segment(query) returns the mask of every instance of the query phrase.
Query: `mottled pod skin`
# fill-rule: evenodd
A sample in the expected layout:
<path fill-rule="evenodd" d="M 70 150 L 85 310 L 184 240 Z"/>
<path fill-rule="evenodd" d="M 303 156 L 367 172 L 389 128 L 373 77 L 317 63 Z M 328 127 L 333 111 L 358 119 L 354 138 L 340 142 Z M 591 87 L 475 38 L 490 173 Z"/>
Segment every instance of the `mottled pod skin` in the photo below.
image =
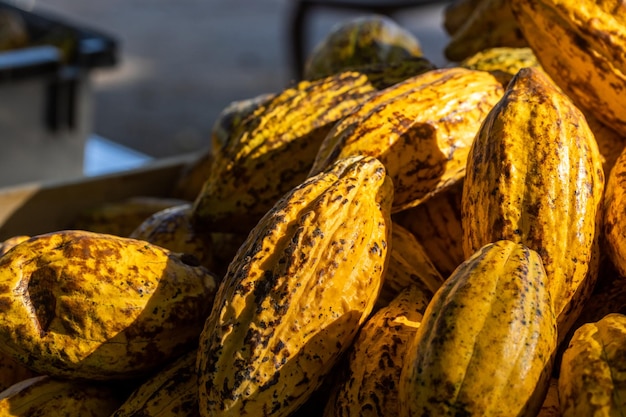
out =
<path fill-rule="evenodd" d="M 0 243 L 0 256 L 4 255 L 7 252 L 12 248 L 18 244 L 29 239 L 30 237 L 31 236 L 23 235 L 18 235 L 9 238 L 1 242 Z"/>
<path fill-rule="evenodd" d="M 495 47 L 525 47 L 529 45 L 524 37 L 511 10 L 508 0 L 481 0 L 466 18 L 462 25 L 453 33 L 444 49 L 444 54 L 450 61 L 457 62 L 483 50 Z"/>
<path fill-rule="evenodd" d="M 622 135 L 626 135 L 626 102 L 623 98 L 626 90 L 626 7 L 622 1 L 613 0 L 599 1 L 585 0 L 581 1 L 567 0 L 512 0 L 510 4 L 521 30 L 545 70 L 552 78 L 576 104 Z"/>
<path fill-rule="evenodd" d="M 109 417 L 122 401 L 113 386 L 89 381 L 81 381 L 57 379 L 47 376 L 37 376 L 19 382 L 0 393 L 0 416 L 27 416 L 31 417 L 44 416 L 85 417 Z"/>
<path fill-rule="evenodd" d="M 324 413 L 324 417 L 386 417 L 399 415 L 398 396 L 398 386 L 408 344 L 417 331 L 431 296 L 417 286 L 411 285 L 402 290 L 389 304 L 376 312 L 363 326 L 349 354 L 349 368 L 346 378 L 336 385 L 332 400 L 328 402 Z"/>
<path fill-rule="evenodd" d="M 135 239 L 143 240 L 174 252 L 195 256 L 200 264 L 213 272 L 215 267 L 214 251 L 211 234 L 199 231 L 192 222 L 192 203 L 187 203 L 174 206 L 160 211 L 150 216 L 139 225 L 128 237 Z"/>
<path fill-rule="evenodd" d="M 114 417 L 165 417 L 169 416 L 186 417 L 199 417 L 197 394 L 197 381 L 196 366 L 197 350 L 194 349 L 163 368 L 144 382 L 130 394 L 114 413 L 109 416 Z"/>
<path fill-rule="evenodd" d="M 409 31 L 390 18 L 382 15 L 368 15 L 342 21 L 335 26 L 315 47 L 306 60 L 303 77 L 305 79 L 312 80 L 322 78 L 342 71 L 357 69 L 375 64 L 381 64 L 385 65 L 397 63 L 411 57 L 419 57 L 423 55 L 419 40 Z"/>
<path fill-rule="evenodd" d="M 604 201 L 603 226 L 604 240 L 605 244 L 603 246 L 611 261 L 621 276 L 626 277 L 626 218 L 625 214 L 626 192 L 626 149 L 621 152 L 608 176 Z"/>
<path fill-rule="evenodd" d="M 487 71 L 491 72 L 495 77 L 499 79 L 503 86 L 506 87 L 515 74 L 522 68 L 529 67 L 541 68 L 541 67 L 534 53 L 530 47 L 491 47 L 480 51 L 466 58 L 458 64 L 460 66 L 469 69 Z"/>
<path fill-rule="evenodd" d="M 372 310 L 381 287 L 388 256 L 388 244 L 391 232 L 390 208 L 393 197 L 393 187 L 383 165 L 374 158 L 358 156 L 340 161 L 328 171 L 308 179 L 281 198 L 252 231 L 232 262 L 219 288 L 214 306 L 201 335 L 198 356 L 199 399 L 201 415 L 215 417 L 251 415 L 288 416 L 308 399 L 351 344 L 361 325 Z"/>
<path fill-rule="evenodd" d="M 410 231 L 396 223 L 393 223 L 389 260 L 382 288 L 377 301 L 378 306 L 386 305 L 390 302 L 405 288 L 411 285 L 418 286 L 430 298 L 443 283 L 444 279 L 433 264 L 420 243 Z"/>
<path fill-rule="evenodd" d="M 418 331 L 408 345 L 399 386 L 401 410 L 399 415 L 412 417 L 439 416 L 476 416 L 487 417 L 536 416 L 546 394 L 555 354 L 557 340 L 555 315 L 549 293 L 545 285 L 545 272 L 538 254 L 524 246 L 510 241 L 499 241 L 484 246 L 461 265 L 447 280 L 428 305 Z"/>
<path fill-rule="evenodd" d="M 144 241 L 82 231 L 67 230 L 32 237 L 16 246 L 0 259 L 0 350 L 39 373 L 54 376 L 100 380 L 126 378 L 143 375 L 193 347 L 197 342 L 217 288 L 216 279 L 206 268 L 186 263 L 188 257 L 178 255 Z"/>
<path fill-rule="evenodd" d="M 315 81 L 303 81 L 263 102 L 232 131 L 232 137 L 224 138 L 215 152 L 210 174 L 194 203 L 193 212 L 193 221 L 204 229 L 214 232 L 233 232 L 248 233 L 265 213 L 287 192 L 305 179 L 322 141 L 335 122 L 345 116 L 359 103 L 374 92 L 375 88 L 365 75 L 354 72 L 344 72 Z"/>
<path fill-rule="evenodd" d="M 417 205 L 441 190 L 459 181 L 464 175 L 468 151 L 483 119 L 502 96 L 503 88 L 496 78 L 486 72 L 455 67 L 429 71 L 425 73 L 408 79 L 376 94 L 359 106 L 349 115 L 338 122 L 322 143 L 310 173 L 314 175 L 326 169 L 336 161 L 351 155 L 368 155 L 378 158 L 385 166 L 394 184 L 394 196 L 393 210 L 397 211 Z"/>
<path fill-rule="evenodd" d="M 542 259 L 558 319 L 560 340 L 564 337 L 578 315 L 593 289 L 597 276 L 600 209 L 604 187 L 603 163 L 596 142 L 582 114 L 565 95 L 559 92 L 540 70 L 525 67 L 513 78 L 503 98 L 489 114 L 477 135 L 468 160 L 462 203 L 463 244 L 466 257 L 491 241 L 506 239 L 522 243 L 539 253 Z"/>
<path fill-rule="evenodd" d="M 621 416 L 626 414 L 626 340 L 626 316 L 616 313 L 611 313 L 595 323 L 587 323 L 576 330 L 562 358 L 559 377 L 558 386 L 561 413 L 563 417 L 573 417 L 584 416 L 605 417 Z"/>

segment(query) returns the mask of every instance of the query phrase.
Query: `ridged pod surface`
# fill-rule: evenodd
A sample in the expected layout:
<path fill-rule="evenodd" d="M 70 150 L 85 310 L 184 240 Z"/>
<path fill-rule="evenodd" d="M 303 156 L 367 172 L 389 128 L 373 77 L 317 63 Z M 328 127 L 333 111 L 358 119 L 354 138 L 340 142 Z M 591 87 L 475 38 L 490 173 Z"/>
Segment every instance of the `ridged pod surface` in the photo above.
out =
<path fill-rule="evenodd" d="M 503 88 L 493 76 L 486 72 L 454 67 L 429 71 L 397 84 L 374 95 L 337 123 L 321 145 L 309 175 L 314 175 L 326 169 L 336 161 L 351 155 L 368 155 L 378 158 L 385 166 L 394 184 L 394 211 L 417 205 L 442 189 L 452 185 L 464 177 L 468 151 L 482 121 L 503 94 Z"/>
<path fill-rule="evenodd" d="M 0 415 L 4 416 L 35 417 L 42 416 L 85 417 L 109 417 L 122 401 L 112 386 L 95 383 L 91 381 L 78 381 L 55 379 L 48 376 L 38 376 L 20 382 L 0 393 Z"/>
<path fill-rule="evenodd" d="M 604 199 L 603 227 L 604 239 L 605 244 L 603 246 L 611 261 L 621 276 L 626 276 L 626 221 L 624 205 L 626 202 L 626 149 L 621 152 L 608 176 Z"/>
<path fill-rule="evenodd" d="M 530 47 L 491 47 L 480 51 L 466 58 L 458 64 L 460 66 L 469 69 L 487 71 L 492 73 L 495 77 L 499 79 L 503 86 L 506 87 L 515 74 L 522 68 L 527 67 L 532 67 L 541 68 L 541 67 L 534 53 Z"/>
<path fill-rule="evenodd" d="M 388 266 L 385 274 L 383 286 L 376 305 L 385 305 L 392 301 L 403 289 L 411 285 L 417 286 L 430 298 L 443 283 L 444 279 L 428 257 L 423 247 L 409 230 L 393 222 L 390 252 Z"/>
<path fill-rule="evenodd" d="M 414 417 L 419 416 L 503 416 L 536 416 L 547 392 L 557 341 L 554 309 L 545 282 L 545 272 L 538 254 L 522 245 L 509 241 L 499 241 L 484 246 L 461 265 L 447 280 L 428 305 L 418 331 L 408 345 L 399 386 L 401 411 L 399 415 Z"/>
<path fill-rule="evenodd" d="M 29 239 L 31 237 L 27 235 L 18 235 L 9 238 L 1 242 L 0 243 L 0 256 L 4 255 L 7 252 L 12 248 L 18 244 Z"/>
<path fill-rule="evenodd" d="M 586 324 L 577 329 L 562 357 L 558 386 L 561 413 L 563 417 L 593 416 L 597 417 L 604 416 L 608 417 L 619 416 L 626 414 L 626 354 L 626 315 L 613 313 L 606 316 L 597 322 Z"/>
<path fill-rule="evenodd" d="M 626 135 L 626 102 L 623 98 L 626 88 L 626 8 L 622 1 L 613 0 L 599 1 L 585 0 L 581 1 L 567 0 L 511 0 L 511 8 L 525 37 L 545 70 L 572 100 L 579 106 L 622 135 Z"/>
<path fill-rule="evenodd" d="M 324 417 L 345 417 L 352 416 L 371 417 L 378 416 L 383 417 L 399 415 L 398 398 L 398 385 L 408 343 L 414 336 L 418 329 L 431 296 L 417 286 L 407 286 L 387 306 L 380 309 L 364 324 L 349 354 L 349 369 L 345 379 L 335 386 L 336 393 L 331 396 L 333 400 L 328 402 L 324 413 Z"/>
<path fill-rule="evenodd" d="M 314 48 L 307 58 L 304 70 L 303 78 L 310 80 L 322 78 L 343 71 L 357 69 L 374 64 L 394 64 L 411 57 L 419 57 L 423 55 L 419 40 L 409 31 L 390 18 L 382 15 L 373 14 L 344 20 L 335 25 L 330 31 Z"/>
<path fill-rule="evenodd" d="M 365 75 L 355 72 L 344 72 L 312 82 L 303 81 L 292 87 L 286 89 L 258 107 L 233 132 L 233 137 L 227 138 L 215 154 L 211 172 L 194 204 L 193 217 L 195 223 L 211 231 L 248 233 L 265 213 L 286 193 L 305 179 L 322 141 L 335 122 L 345 116 L 359 103 L 374 92 L 375 88 Z"/>
<path fill-rule="evenodd" d="M 465 259 L 462 244 L 463 237 L 461 207 L 464 180 L 462 180 L 454 185 L 436 194 L 423 203 L 411 208 L 394 214 L 394 224 L 399 224 L 411 232 L 421 245 L 427 255 L 444 279 L 448 277 Z"/>
<path fill-rule="evenodd" d="M 109 417 L 167 417 L 171 416 L 184 417 L 199 417 L 197 393 L 197 381 L 196 366 L 197 350 L 194 349 L 163 368 L 136 388 Z"/>
<path fill-rule="evenodd" d="M 192 223 L 192 203 L 187 203 L 174 206 L 155 213 L 146 219 L 130 234 L 128 238 L 143 240 L 174 252 L 195 256 L 200 264 L 213 272 L 216 264 L 211 234 L 199 231 Z"/>
<path fill-rule="evenodd" d="M 126 378 L 143 375 L 191 348 L 197 341 L 217 288 L 216 278 L 205 268 L 185 263 L 186 258 L 144 241 L 82 231 L 67 230 L 36 236 L 16 246 L 0 259 L 0 350 L 39 373 L 54 376 L 100 380 Z"/>
<path fill-rule="evenodd" d="M 541 254 L 559 323 L 559 336 L 563 337 L 576 319 L 593 288 L 597 277 L 599 220 L 604 184 L 603 168 L 597 144 L 581 112 L 536 68 L 523 68 L 512 80 L 504 96 L 487 117 L 477 136 L 469 156 L 462 203 L 463 241 L 464 251 L 467 256 L 486 244 L 503 238 L 522 243 Z"/>
<path fill-rule="evenodd" d="M 467 16 L 462 25 L 453 33 L 444 49 L 444 54 L 450 61 L 457 62 L 485 49 L 496 47 L 527 47 L 528 43 L 523 35 L 511 10 L 508 0 L 481 0 Z"/>
<path fill-rule="evenodd" d="M 382 284 L 391 230 L 390 210 L 393 188 L 382 164 L 374 158 L 357 156 L 340 161 L 326 172 L 308 179 L 285 195 L 260 221 L 237 254 L 219 288 L 215 303 L 201 336 L 198 355 L 199 399 L 201 415 L 213 417 L 255 415 L 287 416 L 307 400 L 349 346 L 373 307 Z"/>

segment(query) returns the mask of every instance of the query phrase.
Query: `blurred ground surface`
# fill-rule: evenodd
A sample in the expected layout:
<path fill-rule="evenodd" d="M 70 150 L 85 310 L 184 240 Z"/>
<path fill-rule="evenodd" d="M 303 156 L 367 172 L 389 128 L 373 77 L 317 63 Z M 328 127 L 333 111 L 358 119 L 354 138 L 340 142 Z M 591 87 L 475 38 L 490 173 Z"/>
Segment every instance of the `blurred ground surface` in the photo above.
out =
<path fill-rule="evenodd" d="M 37 10 L 51 12 L 112 35 L 119 40 L 119 63 L 114 69 L 102 69 L 92 72 L 94 107 L 94 133 L 156 158 L 205 149 L 209 144 L 209 133 L 216 116 L 230 102 L 264 93 L 281 91 L 292 79 L 288 43 L 288 24 L 291 8 L 288 0 L 71 0 L 19 0 L 18 2 Z M 393 17 L 418 37 L 428 58 L 440 65 L 445 63 L 441 52 L 448 39 L 441 26 L 442 5 L 420 7 L 399 13 Z M 319 9 L 309 17 L 307 29 L 309 50 L 337 23 L 344 19 L 363 15 L 364 11 L 342 11 Z"/>

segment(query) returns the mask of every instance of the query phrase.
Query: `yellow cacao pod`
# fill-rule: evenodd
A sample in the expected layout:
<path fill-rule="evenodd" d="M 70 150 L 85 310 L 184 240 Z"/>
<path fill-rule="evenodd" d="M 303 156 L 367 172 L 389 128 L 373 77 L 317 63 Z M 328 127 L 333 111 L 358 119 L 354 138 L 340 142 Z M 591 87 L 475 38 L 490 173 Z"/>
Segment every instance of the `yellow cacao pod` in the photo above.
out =
<path fill-rule="evenodd" d="M 143 240 L 177 253 L 182 253 L 196 257 L 199 263 L 211 271 L 215 270 L 216 263 L 214 256 L 211 234 L 198 231 L 192 222 L 192 203 L 186 203 L 167 208 L 151 215 L 145 220 L 130 234 L 128 238 Z"/>
<path fill-rule="evenodd" d="M 186 263 L 189 259 L 144 241 L 82 231 L 67 230 L 36 236 L 16 246 L 0 258 L 0 352 L 12 357 L 40 374 L 62 377 L 98 380 L 129 378 L 146 374 L 191 348 L 197 342 L 217 287 L 216 279 L 206 268 Z"/>
<path fill-rule="evenodd" d="M 466 257 L 491 241 L 506 239 L 522 243 L 540 254 L 547 274 L 548 284 L 558 317 L 559 337 L 563 338 L 580 313 L 594 286 L 597 276 L 599 220 L 604 183 L 603 167 L 596 142 L 581 112 L 536 68 L 523 68 L 512 80 L 504 96 L 487 117 L 477 136 L 469 156 L 462 200 L 463 244 Z"/>
<path fill-rule="evenodd" d="M 199 417 L 197 394 L 197 382 L 196 367 L 197 350 L 192 350 L 157 372 L 134 390 L 116 410 L 109 417 L 134 417 L 138 416 L 147 417 L 183 416 L 188 417 Z"/>
<path fill-rule="evenodd" d="M 626 8 L 621 1 L 611 0 L 598 2 L 587 0 L 581 2 L 570 0 L 512 0 L 510 4 L 520 28 L 544 69 L 561 88 L 579 107 L 617 131 L 620 135 L 626 135 L 626 102 L 623 98 L 623 92 L 626 87 Z"/>
<path fill-rule="evenodd" d="M 363 326 L 349 354 L 349 369 L 347 375 L 335 387 L 336 393 L 330 397 L 334 399 L 328 402 L 324 413 L 324 417 L 340 417 L 357 416 L 366 417 L 399 415 L 398 398 L 398 385 L 408 343 L 417 331 L 430 298 L 419 286 L 410 285 L 406 287 L 386 306 L 377 311 Z"/>
<path fill-rule="evenodd" d="M 397 223 L 393 223 L 391 242 L 391 248 L 388 265 L 384 279 L 384 283 L 377 301 L 378 306 L 386 305 L 390 302 L 405 288 L 411 285 L 417 286 L 424 292 L 427 297 L 431 297 L 437 291 L 444 281 L 444 279 L 428 257 L 424 249 L 411 232 Z"/>
<path fill-rule="evenodd" d="M 588 323 L 577 329 L 562 357 L 558 385 L 561 412 L 563 417 L 594 416 L 616 416 L 626 414 L 626 375 L 623 370 L 626 366 L 626 315 L 611 313 L 595 323 Z"/>
<path fill-rule="evenodd" d="M 503 47 L 494 47 L 481 50 L 460 62 L 459 66 L 469 69 L 487 71 L 491 73 L 506 87 L 515 74 L 522 68 L 529 67 L 541 68 L 541 67 L 534 53 L 530 47 Z"/>
<path fill-rule="evenodd" d="M 201 335 L 198 357 L 200 415 L 213 417 L 255 415 L 271 412 L 273 416 L 287 416 L 304 403 L 319 386 L 351 344 L 360 327 L 372 310 L 382 284 L 391 230 L 390 211 L 393 187 L 383 165 L 374 158 L 358 156 L 341 160 L 329 170 L 307 180 L 282 197 L 255 227 L 233 260 L 219 288 L 212 310 Z"/>
<path fill-rule="evenodd" d="M 604 249 L 615 267 L 621 276 L 626 276 L 626 220 L 624 217 L 624 204 L 626 201 L 626 182 L 623 175 L 626 171 L 626 148 L 620 154 L 608 176 L 604 199 L 603 227 L 604 241 Z"/>
<path fill-rule="evenodd" d="M 525 246 L 509 241 L 499 241 L 484 246 L 461 265 L 446 281 L 428 305 L 420 326 L 408 345 L 399 385 L 400 415 L 415 416 L 535 416 L 541 406 L 547 391 L 556 348 L 556 320 L 552 302 L 545 284 L 545 272 L 539 255 Z"/>
<path fill-rule="evenodd" d="M 399 224 L 411 232 L 421 245 L 428 257 L 445 280 L 465 259 L 462 244 L 463 236 L 461 214 L 461 205 L 464 180 L 460 180 L 458 183 L 436 194 L 421 204 L 394 214 L 394 224 Z"/>
<path fill-rule="evenodd" d="M 397 211 L 417 205 L 441 190 L 457 182 L 464 176 L 468 151 L 483 119 L 503 95 L 503 87 L 490 73 L 454 67 L 430 71 L 409 79 L 374 95 L 337 123 L 322 143 L 311 169 L 310 176 L 320 172 L 338 160 L 353 155 L 368 155 L 378 158 L 385 166 L 394 184 L 394 196 L 393 210 Z"/>
<path fill-rule="evenodd" d="M 360 102 L 376 90 L 365 75 L 354 72 L 343 72 L 313 82 L 303 81 L 279 94 L 257 107 L 225 141 L 215 153 L 210 174 L 194 204 L 193 213 L 194 222 L 204 229 L 214 232 L 231 232 L 248 233 L 265 213 L 274 205 L 279 198 L 306 178 L 321 142 L 334 123 L 346 115 Z"/>
<path fill-rule="evenodd" d="M 47 416 L 82 417 L 109 417 L 122 401 L 114 388 L 109 385 L 99 384 L 92 381 L 79 381 L 56 379 L 46 376 L 37 376 L 19 382 L 0 393 L 0 415 L 5 416 L 26 417 Z"/>
<path fill-rule="evenodd" d="M 466 18 L 462 25 L 453 33 L 444 49 L 444 54 L 450 61 L 457 62 L 485 49 L 496 47 L 526 47 L 528 44 L 518 25 L 507 0 L 481 0 Z"/>
<path fill-rule="evenodd" d="M 18 235 L 9 238 L 1 242 L 0 243 L 0 256 L 4 255 L 7 252 L 12 248 L 18 244 L 29 239 L 30 237 L 31 236 L 23 235 Z"/>

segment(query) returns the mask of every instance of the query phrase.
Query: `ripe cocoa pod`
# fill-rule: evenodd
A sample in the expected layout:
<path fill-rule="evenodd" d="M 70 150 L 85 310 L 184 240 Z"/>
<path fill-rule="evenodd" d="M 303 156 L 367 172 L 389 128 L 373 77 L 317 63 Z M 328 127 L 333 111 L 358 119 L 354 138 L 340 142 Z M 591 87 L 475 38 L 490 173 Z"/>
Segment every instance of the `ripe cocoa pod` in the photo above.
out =
<path fill-rule="evenodd" d="M 155 213 L 142 222 L 129 236 L 129 238 L 147 241 L 176 253 L 182 253 L 196 257 L 199 263 L 211 271 L 215 270 L 216 263 L 214 256 L 211 234 L 199 232 L 192 222 L 192 203 L 187 203 L 174 206 Z"/>
<path fill-rule="evenodd" d="M 460 180 L 464 175 L 469 148 L 483 119 L 503 94 L 503 87 L 490 73 L 454 67 L 430 71 L 408 79 L 374 95 L 335 125 L 321 145 L 310 173 L 314 175 L 327 168 L 337 160 L 353 155 L 368 155 L 378 158 L 385 166 L 394 183 L 394 212 L 419 204 L 438 192 Z"/>
<path fill-rule="evenodd" d="M 446 281 L 428 305 L 418 330 L 408 345 L 399 385 L 400 415 L 419 416 L 535 416 L 542 404 L 547 392 L 557 342 L 555 314 L 548 290 L 544 285 L 546 277 L 540 256 L 523 245 L 508 241 L 499 241 L 484 246 L 461 265 Z"/>
<path fill-rule="evenodd" d="M 481 0 L 466 18 L 461 26 L 451 36 L 443 52 L 448 60 L 458 62 L 482 50 L 495 47 L 527 47 L 528 43 L 520 29 L 507 0 Z"/>
<path fill-rule="evenodd" d="M 109 417 L 134 417 L 139 416 L 146 417 L 169 416 L 199 417 L 197 393 L 197 376 L 195 371 L 196 367 L 197 350 L 192 350 L 166 366 L 144 382 L 131 393 L 119 407 Z"/>
<path fill-rule="evenodd" d="M 626 182 L 623 175 L 626 171 L 626 148 L 620 154 L 608 176 L 604 199 L 603 227 L 604 243 L 603 247 L 611 261 L 621 276 L 626 276 L 626 221 L 624 217 L 624 204 L 626 201 Z"/>
<path fill-rule="evenodd" d="M 411 232 L 421 245 L 428 257 L 445 280 L 465 259 L 462 244 L 463 236 L 461 214 L 461 206 L 464 180 L 460 180 L 458 183 L 434 195 L 424 202 L 414 207 L 403 210 L 394 214 L 394 225 L 399 224 Z"/>
<path fill-rule="evenodd" d="M 31 236 L 23 235 L 18 235 L 9 238 L 1 242 L 0 243 L 0 256 L 4 255 L 7 252 L 12 248 L 18 244 L 29 239 L 30 237 Z"/>
<path fill-rule="evenodd" d="M 51 376 L 97 380 L 129 378 L 144 375 L 190 349 L 197 342 L 217 287 L 216 279 L 206 268 L 187 263 L 188 259 L 144 241 L 82 231 L 67 230 L 36 236 L 16 246 L 0 258 L 0 351 L 39 373 Z"/>
<path fill-rule="evenodd" d="M 194 222 L 204 229 L 213 232 L 248 233 L 279 198 L 306 178 L 320 144 L 334 123 L 349 113 L 356 105 L 374 92 L 375 88 L 365 75 L 354 72 L 345 72 L 311 82 L 303 81 L 263 103 L 241 122 L 240 126 L 232 132 L 234 136 L 227 138 L 215 152 L 211 172 L 194 204 L 193 213 Z"/>
<path fill-rule="evenodd" d="M 599 2 L 587 0 L 581 2 L 569 0 L 512 0 L 510 6 L 521 30 L 544 69 L 559 86 L 579 107 L 618 132 L 622 136 L 626 135 L 626 103 L 623 98 L 623 92 L 626 87 L 626 9 L 621 1 L 603 1 Z"/>
<path fill-rule="evenodd" d="M 388 258 L 388 244 L 391 232 L 390 211 L 393 187 L 383 165 L 374 158 L 358 156 L 342 160 L 327 171 L 308 179 L 281 198 L 254 228 L 230 265 L 217 293 L 213 308 L 201 335 L 198 356 L 198 376 L 200 412 L 204 416 L 225 416 L 258 415 L 271 412 L 273 416 L 287 416 L 304 403 L 320 385 L 349 346 L 372 309 L 380 290 Z"/>
<path fill-rule="evenodd" d="M 54 416 L 77 417 L 109 417 L 122 401 L 113 386 L 96 383 L 92 381 L 79 381 L 56 379 L 44 375 L 23 380 L 0 393 L 0 416 Z"/>
<path fill-rule="evenodd" d="M 444 279 L 428 257 L 424 249 L 411 232 L 398 224 L 394 223 L 392 229 L 391 248 L 388 265 L 384 279 L 384 283 L 377 301 L 377 306 L 384 306 L 390 302 L 405 288 L 411 285 L 417 286 L 429 299 L 437 291 L 444 281 Z"/>
<path fill-rule="evenodd" d="M 534 53 L 530 47 L 505 47 L 494 47 L 481 50 L 460 62 L 459 66 L 469 69 L 487 71 L 491 73 L 506 87 L 515 74 L 522 68 L 529 67 L 541 68 L 541 67 Z"/>
<path fill-rule="evenodd" d="M 626 378 L 623 370 L 626 366 L 626 315 L 611 313 L 595 323 L 588 323 L 577 329 L 562 357 L 558 385 L 561 413 L 563 417 L 594 416 L 607 416 L 621 415 L 626 412 Z"/>
<path fill-rule="evenodd" d="M 430 298 L 419 286 L 410 285 L 402 290 L 389 304 L 376 312 L 363 326 L 348 356 L 349 368 L 347 374 L 335 387 L 335 393 L 331 396 L 332 400 L 328 402 L 324 413 L 324 417 L 373 416 L 385 417 L 399 414 L 398 399 L 398 385 L 408 343 L 417 331 Z"/>
<path fill-rule="evenodd" d="M 548 284 L 557 313 L 560 341 L 566 335 L 593 289 L 597 278 L 600 207 L 604 186 L 603 168 L 597 144 L 581 112 L 536 68 L 523 68 L 512 80 L 503 98 L 488 115 L 477 136 L 469 155 L 462 202 L 463 244 L 466 257 L 491 241 L 506 239 L 522 243 L 540 254 L 547 274 Z"/>

